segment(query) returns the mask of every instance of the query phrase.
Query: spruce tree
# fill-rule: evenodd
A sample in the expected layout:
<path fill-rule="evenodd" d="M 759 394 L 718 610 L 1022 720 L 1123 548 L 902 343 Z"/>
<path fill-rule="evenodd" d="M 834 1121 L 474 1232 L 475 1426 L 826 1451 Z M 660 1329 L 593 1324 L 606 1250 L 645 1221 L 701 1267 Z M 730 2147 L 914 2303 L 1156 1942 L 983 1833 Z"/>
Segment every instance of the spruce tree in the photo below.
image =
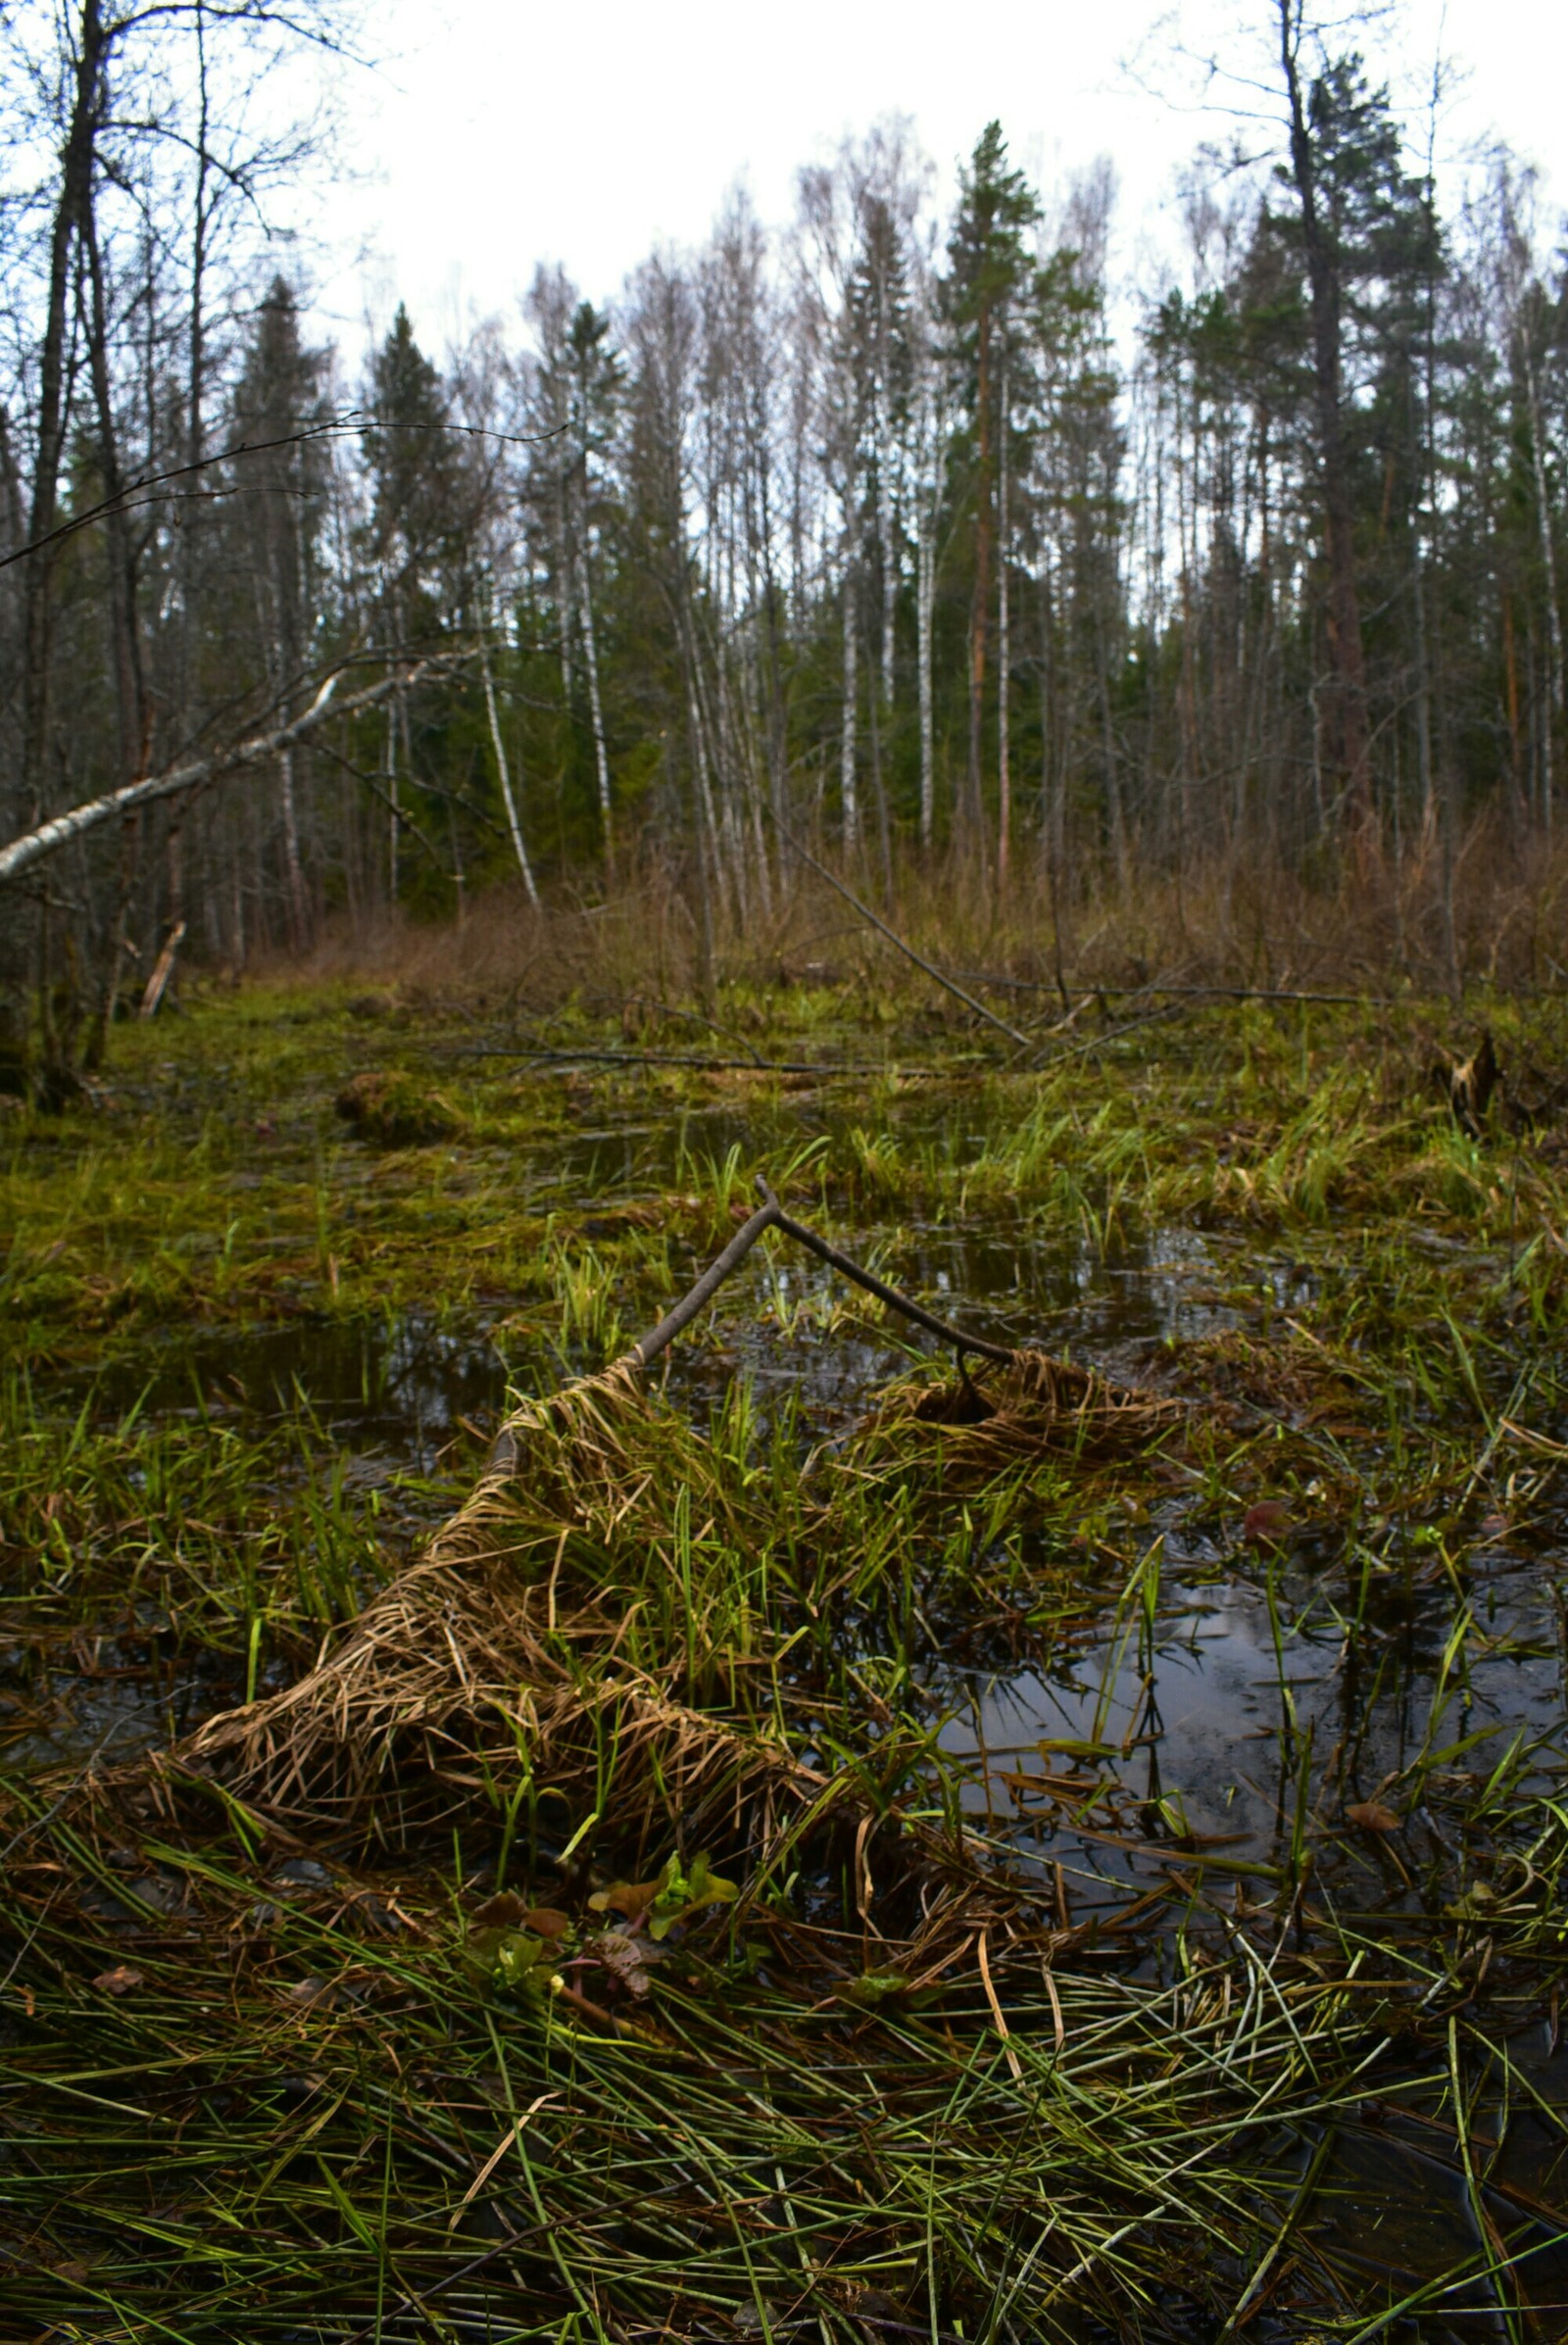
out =
<path fill-rule="evenodd" d="M 959 202 L 949 243 L 949 269 L 941 292 L 969 422 L 958 454 L 967 473 L 974 550 L 968 671 L 969 723 L 966 820 L 971 850 L 983 853 L 982 770 L 985 694 L 993 583 L 1000 431 L 998 345 L 1009 312 L 1029 283 L 1032 265 L 1025 234 L 1040 219 L 1039 201 L 1022 172 L 1011 167 L 1000 123 L 994 120 L 985 128 L 960 178 Z"/>

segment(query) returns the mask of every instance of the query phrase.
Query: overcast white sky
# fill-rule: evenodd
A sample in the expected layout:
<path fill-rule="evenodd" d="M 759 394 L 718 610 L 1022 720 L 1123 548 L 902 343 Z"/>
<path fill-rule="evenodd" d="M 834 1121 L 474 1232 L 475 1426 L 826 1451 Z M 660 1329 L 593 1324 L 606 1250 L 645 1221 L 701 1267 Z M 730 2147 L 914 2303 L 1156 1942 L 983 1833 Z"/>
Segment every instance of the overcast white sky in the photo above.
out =
<path fill-rule="evenodd" d="M 1121 179 L 1118 260 L 1127 270 L 1148 241 L 1163 242 L 1175 169 L 1200 138 L 1224 132 L 1223 118 L 1191 110 L 1192 79 L 1172 54 L 1178 42 L 1250 70 L 1274 8 L 1262 0 L 378 0 L 369 24 L 381 63 L 345 89 L 357 184 L 334 191 L 329 217 L 317 220 L 318 312 L 350 357 L 403 297 L 427 347 L 438 350 L 480 316 L 511 318 L 538 260 L 563 261 L 587 295 L 603 301 L 654 243 L 691 244 L 704 236 L 728 186 L 743 177 L 768 223 L 789 218 L 796 170 L 888 112 L 907 115 L 950 195 L 956 164 L 991 116 L 1000 117 L 1015 157 L 1043 183 L 1106 152 Z M 1498 132 L 1544 171 L 1544 226 L 1568 201 L 1563 121 L 1568 88 L 1568 0 L 1402 0 L 1386 27 L 1359 36 L 1366 53 L 1412 97 L 1427 87 L 1440 45 L 1459 76 L 1440 136 L 1450 161 L 1469 144 Z M 1140 52 L 1144 87 L 1126 68 Z"/>

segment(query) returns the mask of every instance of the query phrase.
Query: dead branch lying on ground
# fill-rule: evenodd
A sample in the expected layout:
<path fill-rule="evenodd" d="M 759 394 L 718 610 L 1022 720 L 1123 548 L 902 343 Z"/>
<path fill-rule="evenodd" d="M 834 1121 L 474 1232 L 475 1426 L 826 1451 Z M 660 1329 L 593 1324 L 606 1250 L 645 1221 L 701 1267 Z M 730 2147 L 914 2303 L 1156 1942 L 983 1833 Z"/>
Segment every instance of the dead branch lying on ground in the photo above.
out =
<path fill-rule="evenodd" d="M 841 896 L 870 925 L 883 936 L 917 968 L 1020 1050 L 1032 1048 L 1027 1039 L 922 955 L 788 831 L 774 816 L 775 826 L 786 847 Z"/>
<path fill-rule="evenodd" d="M 1086 985 L 1071 1015 L 1099 1001 L 1134 999 L 1148 997 L 1338 1005 L 1343 1006 L 1386 1005 L 1385 996 L 1363 992 L 1356 994 L 1217 984 L 1193 984 L 1148 981 L 1132 985 L 1099 984 Z M 1060 995 L 1056 980 L 1022 979 L 995 972 L 962 970 L 956 973 L 972 984 L 981 984 L 1007 991 Z"/>
<path fill-rule="evenodd" d="M 517 1072 L 532 1071 L 535 1067 L 585 1064 L 636 1067 L 670 1067 L 706 1072 L 775 1073 L 827 1077 L 848 1076 L 880 1077 L 894 1072 L 904 1075 L 907 1071 L 871 1063 L 765 1059 L 760 1057 L 730 1058 L 702 1054 L 593 1048 L 465 1049 L 462 1057 L 508 1057 L 519 1061 Z M 927 1070 L 934 1077 L 951 1070 Z"/>

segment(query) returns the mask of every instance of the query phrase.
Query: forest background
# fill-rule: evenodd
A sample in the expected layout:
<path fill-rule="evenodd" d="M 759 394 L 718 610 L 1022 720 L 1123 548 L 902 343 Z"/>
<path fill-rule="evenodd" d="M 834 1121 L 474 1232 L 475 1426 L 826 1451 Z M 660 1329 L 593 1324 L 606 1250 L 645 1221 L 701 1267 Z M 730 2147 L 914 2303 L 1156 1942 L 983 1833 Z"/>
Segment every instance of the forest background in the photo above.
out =
<path fill-rule="evenodd" d="M 1112 330 L 1115 170 L 1102 159 L 1043 189 L 1015 166 L 1000 122 L 981 130 L 945 214 L 909 124 L 888 120 L 800 173 L 794 219 L 774 230 L 735 192 L 698 251 L 655 250 L 600 307 L 555 265 L 521 291 L 519 331 L 490 322 L 437 360 L 403 308 L 363 369 L 308 334 L 308 285 L 279 265 L 270 210 L 331 137 L 280 96 L 352 52 L 357 27 L 330 0 L 280 13 L 260 0 L 78 1 L 4 17 L 6 301 L 0 385 L 0 1002 L 8 1083 L 67 1090 L 182 941 L 186 961 L 236 972 L 270 956 L 386 950 L 436 927 L 446 954 L 536 956 L 550 919 L 620 908 L 622 949 L 657 944 L 705 997 L 727 964 L 805 938 L 822 862 L 933 947 L 1061 984 L 1092 961 L 1299 971 L 1333 957 L 1459 989 L 1468 970 L 1560 979 L 1557 817 L 1565 736 L 1563 445 L 1568 424 L 1568 275 L 1526 162 L 1493 145 L 1440 201 L 1441 66 L 1424 112 L 1402 114 L 1385 81 L 1395 20 L 1315 17 L 1302 0 L 1250 0 L 1270 73 L 1183 179 L 1184 261 L 1136 290 L 1132 333 Z"/>

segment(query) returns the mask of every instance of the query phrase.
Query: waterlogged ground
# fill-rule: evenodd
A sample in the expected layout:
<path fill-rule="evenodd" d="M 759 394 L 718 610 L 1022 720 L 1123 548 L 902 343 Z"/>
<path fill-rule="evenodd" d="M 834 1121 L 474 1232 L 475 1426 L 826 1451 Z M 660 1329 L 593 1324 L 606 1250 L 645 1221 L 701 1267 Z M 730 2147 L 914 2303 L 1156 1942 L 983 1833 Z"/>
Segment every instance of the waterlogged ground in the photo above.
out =
<path fill-rule="evenodd" d="M 929 1306 L 994 1342 L 1038 1343 L 1207 1411 L 1213 1437 L 1120 1474 L 1059 1468 L 1029 1510 L 968 1525 L 965 1568 L 935 1558 L 897 1640 L 873 1606 L 840 1624 L 848 1681 L 927 1734 L 912 1794 L 1021 1869 L 1073 1952 L 1159 1984 L 1266 1910 L 1274 1943 L 1310 1968 L 1317 1944 L 1402 1991 L 1411 2042 L 1305 2151 L 1288 2224 L 1233 2283 L 1229 2315 L 1151 2300 L 1148 2335 L 1550 2337 L 1568 2334 L 1568 2051 L 1559 2049 L 1568 1579 L 1568 1392 L 1561 1353 L 1568 1256 L 1568 1120 L 1538 1106 L 1568 1062 L 1568 1023 L 1553 1004 L 1489 1004 L 1515 1104 L 1467 1134 L 1429 1084 L 1431 1063 L 1473 1047 L 1481 1013 L 1285 1003 L 1204 1006 L 1100 1044 L 1083 1016 L 1022 1068 L 909 1004 L 867 1008 L 852 987 L 729 1000 L 718 1040 L 667 1019 L 524 1021 L 510 1006 L 251 992 L 123 1035 L 101 1099 L 70 1116 L 0 1122 L 5 1451 L 0 1518 L 0 1768 L 56 1789 L 297 1676 L 462 1496 L 509 1401 L 612 1358 L 724 1243 L 763 1169 L 801 1214 Z M 756 1392 L 758 1441 L 838 1442 L 910 1356 L 909 1332 L 777 1239 L 760 1248 L 664 1371 L 667 1394 L 704 1424 L 741 1379 Z M 897 2295 L 848 2334 L 935 2334 L 937 2315 Z M 52 2334 L 152 2336 L 99 2307 Z M 367 1072 L 394 1079 L 351 1123 L 333 1101 Z M 0 1939 L 0 2004 L 27 1973 Z"/>

